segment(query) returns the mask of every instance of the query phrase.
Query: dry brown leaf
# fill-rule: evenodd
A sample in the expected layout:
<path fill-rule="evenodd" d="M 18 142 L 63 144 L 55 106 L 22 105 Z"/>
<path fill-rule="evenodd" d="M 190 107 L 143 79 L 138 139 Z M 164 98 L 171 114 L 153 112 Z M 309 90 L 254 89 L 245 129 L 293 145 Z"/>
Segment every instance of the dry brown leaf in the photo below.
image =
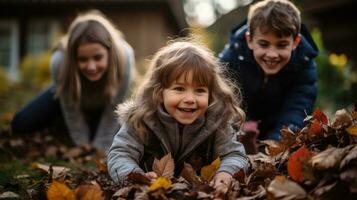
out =
<path fill-rule="evenodd" d="M 283 176 L 276 176 L 272 182 L 269 185 L 267 189 L 268 192 L 273 195 L 274 199 L 282 199 L 286 200 L 295 199 L 304 199 L 308 196 L 307 195 L 306 191 L 300 186 L 296 183 L 287 179 Z"/>
<path fill-rule="evenodd" d="M 342 173 L 340 175 L 341 180 L 348 183 L 349 189 L 351 193 L 357 193 L 357 168 L 355 167 L 348 169 Z"/>
<path fill-rule="evenodd" d="M 170 179 L 173 177 L 174 173 L 174 167 L 175 169 L 174 161 L 170 153 L 166 155 L 159 160 L 155 159 L 153 163 L 153 167 L 152 168 L 155 173 L 159 176 L 165 177 L 169 179 Z"/>
<path fill-rule="evenodd" d="M 32 163 L 32 167 L 35 169 L 38 169 L 43 171 L 49 174 L 51 173 L 51 168 L 52 170 L 52 178 L 55 179 L 57 179 L 66 176 L 66 175 L 68 171 L 69 173 L 70 169 L 62 166 L 52 166 L 36 163 Z"/>
<path fill-rule="evenodd" d="M 76 200 L 75 193 L 63 183 L 54 180 L 47 191 L 47 199 L 50 200 Z"/>
<path fill-rule="evenodd" d="M 280 142 L 283 146 L 287 147 L 287 148 L 292 146 L 292 145 L 296 143 L 296 135 L 291 129 L 287 128 L 284 128 L 280 130 L 281 137 Z"/>
<path fill-rule="evenodd" d="M 101 160 L 95 159 L 94 158 L 94 162 L 95 162 L 97 167 L 101 173 L 107 173 L 108 171 L 107 165 L 103 162 Z"/>
<path fill-rule="evenodd" d="M 273 140 L 264 140 L 260 142 L 267 145 L 267 154 L 271 156 L 275 156 L 285 151 L 287 147 L 286 146 L 281 144 L 280 142 Z"/>
<path fill-rule="evenodd" d="M 344 126 L 348 127 L 349 126 L 352 124 L 352 118 L 350 114 L 344 109 L 343 109 L 336 111 L 334 119 L 332 123 L 332 127 L 336 128 L 340 128 Z"/>
<path fill-rule="evenodd" d="M 202 184 L 198 176 L 197 176 L 195 171 L 190 164 L 186 163 L 184 163 L 184 167 L 183 170 L 182 170 L 180 175 L 192 185 L 195 187 L 196 187 Z"/>
<path fill-rule="evenodd" d="M 357 144 L 355 144 L 353 148 L 352 146 L 351 149 L 348 154 L 344 157 L 342 161 L 341 160 L 340 168 L 342 168 L 346 165 L 352 160 L 357 158 Z"/>
<path fill-rule="evenodd" d="M 100 186 L 96 181 L 93 181 L 89 184 L 82 184 L 77 187 L 75 191 L 76 196 L 78 200 L 104 200 L 105 198 L 104 192 L 102 190 Z"/>
<path fill-rule="evenodd" d="M 139 184 L 150 185 L 150 179 L 141 173 L 136 172 L 133 172 L 129 173 L 127 177 L 128 179 L 129 180 Z"/>
<path fill-rule="evenodd" d="M 326 169 L 333 168 L 339 165 L 340 162 L 345 155 L 346 154 L 346 150 L 345 148 L 341 148 L 331 147 L 321 152 L 311 158 L 311 162 L 312 166 L 320 170 L 324 170 Z"/>
<path fill-rule="evenodd" d="M 200 173 L 202 180 L 208 181 L 208 182 L 212 180 L 216 173 L 216 172 L 220 166 L 220 158 L 218 157 L 217 159 L 213 161 L 210 165 L 205 166 L 201 168 L 201 173 Z"/>

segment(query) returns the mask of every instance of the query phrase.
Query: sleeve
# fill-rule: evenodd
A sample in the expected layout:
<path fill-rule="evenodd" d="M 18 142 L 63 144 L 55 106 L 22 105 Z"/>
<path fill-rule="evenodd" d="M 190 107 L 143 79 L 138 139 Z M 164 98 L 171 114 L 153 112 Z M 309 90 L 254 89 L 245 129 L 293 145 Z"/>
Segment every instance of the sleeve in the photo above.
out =
<path fill-rule="evenodd" d="M 127 124 L 123 124 L 123 125 L 114 138 L 111 146 L 108 153 L 108 166 L 109 174 L 113 180 L 117 182 L 125 180 L 126 176 L 131 172 L 144 172 L 139 166 L 139 162 L 143 154 L 144 150 L 144 146 L 141 139 L 136 135 L 132 129 L 128 128 Z"/>
<path fill-rule="evenodd" d="M 51 86 L 40 94 L 34 98 L 24 107 L 20 111 L 16 113 L 11 123 L 11 128 L 13 133 L 18 133 L 20 134 L 32 132 L 44 130 L 46 128 L 48 128 L 51 123 L 57 116 L 61 115 L 61 110 L 59 100 L 54 98 L 54 88 L 55 87 Z"/>
<path fill-rule="evenodd" d="M 228 134 L 222 133 L 217 133 L 215 140 L 215 154 L 219 156 L 221 160 L 221 164 L 217 172 L 226 172 L 232 175 L 242 169 L 246 171 L 248 168 L 248 160 L 246 156 L 243 144 L 238 141 L 237 140 L 236 134 L 234 133 L 233 129 L 229 129 L 229 133 Z"/>
<path fill-rule="evenodd" d="M 278 140 L 280 136 L 280 131 L 283 126 L 286 126 L 292 129 L 301 128 L 305 125 L 303 121 L 307 114 L 311 114 L 316 99 L 317 93 L 317 88 L 316 84 L 317 80 L 317 72 L 315 60 L 311 60 L 308 64 L 306 68 L 299 74 L 296 82 L 293 87 L 287 95 L 283 106 L 281 111 L 278 116 L 277 120 L 277 124 L 273 131 L 267 136 L 267 139 L 271 139 Z"/>
<path fill-rule="evenodd" d="M 51 57 L 50 64 L 50 70 L 52 78 L 53 79 L 55 84 L 57 84 L 59 80 L 58 80 L 60 68 L 63 66 L 64 66 L 65 59 L 65 55 L 63 51 L 64 50 L 58 49 L 56 50 L 55 50 Z"/>

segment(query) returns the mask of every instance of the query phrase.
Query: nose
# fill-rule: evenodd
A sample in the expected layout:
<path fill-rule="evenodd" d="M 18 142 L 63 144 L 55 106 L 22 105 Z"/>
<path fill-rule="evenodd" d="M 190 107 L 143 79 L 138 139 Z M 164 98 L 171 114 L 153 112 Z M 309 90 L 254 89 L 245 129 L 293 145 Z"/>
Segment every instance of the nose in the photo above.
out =
<path fill-rule="evenodd" d="M 91 60 L 89 60 L 87 64 L 87 69 L 91 71 L 92 70 L 96 70 L 96 65 L 95 61 Z"/>
<path fill-rule="evenodd" d="M 275 58 L 279 56 L 279 55 L 276 49 L 274 48 L 269 48 L 266 54 L 267 57 L 271 58 Z"/>
<path fill-rule="evenodd" d="M 191 104 L 195 102 L 195 98 L 193 92 L 188 92 L 185 94 L 184 101 L 186 103 L 187 103 Z"/>

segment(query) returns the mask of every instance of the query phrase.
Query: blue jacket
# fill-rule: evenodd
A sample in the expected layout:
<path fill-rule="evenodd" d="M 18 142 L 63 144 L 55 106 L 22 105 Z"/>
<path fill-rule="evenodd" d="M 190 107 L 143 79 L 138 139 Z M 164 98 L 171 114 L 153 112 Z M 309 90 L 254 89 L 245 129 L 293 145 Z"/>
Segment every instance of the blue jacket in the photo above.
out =
<path fill-rule="evenodd" d="M 314 60 L 318 53 L 318 50 L 311 36 L 303 24 L 300 33 L 302 37 L 301 41 L 297 47 L 292 53 L 291 59 L 283 69 L 276 74 L 271 76 L 265 76 L 263 71 L 254 59 L 253 52 L 248 48 L 245 36 L 247 29 L 246 23 L 242 23 L 231 31 L 230 43 L 226 45 L 224 50 L 219 55 L 220 60 L 227 65 L 229 72 L 233 74 L 233 78 L 239 85 L 242 91 L 243 97 L 243 106 L 247 115 L 247 120 L 252 120 L 259 121 L 260 139 L 273 139 L 278 140 L 280 136 L 280 130 L 283 126 L 287 126 L 291 128 L 300 128 L 304 125 L 303 121 L 307 114 L 310 114 L 316 99 L 317 91 L 316 83 L 317 75 L 316 64 Z"/>

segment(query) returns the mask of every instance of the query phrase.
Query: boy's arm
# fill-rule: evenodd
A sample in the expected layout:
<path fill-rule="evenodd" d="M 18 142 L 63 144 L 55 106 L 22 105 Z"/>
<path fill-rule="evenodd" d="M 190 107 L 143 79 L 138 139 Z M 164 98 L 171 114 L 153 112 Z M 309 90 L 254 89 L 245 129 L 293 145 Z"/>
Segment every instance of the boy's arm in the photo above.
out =
<path fill-rule="evenodd" d="M 215 155 L 219 156 L 221 160 L 221 164 L 217 172 L 226 172 L 232 175 L 237 172 L 241 169 L 246 170 L 248 167 L 248 160 L 246 156 L 243 144 L 238 141 L 237 142 L 237 137 L 232 128 L 230 128 L 228 133 L 224 133 L 220 132 L 216 133 L 215 144 L 214 143 Z"/>
<path fill-rule="evenodd" d="M 316 63 L 313 60 L 309 62 L 307 67 L 299 74 L 296 82 L 293 87 L 289 92 L 286 97 L 285 102 L 277 119 L 277 124 L 274 130 L 268 135 L 268 139 L 279 139 L 280 135 L 280 131 L 283 126 L 287 126 L 291 128 L 302 128 L 304 124 L 303 120 L 306 116 L 306 114 L 311 114 L 316 99 L 317 93 L 317 89 L 316 85 L 317 77 Z"/>
<path fill-rule="evenodd" d="M 128 128 L 126 124 L 124 124 L 119 131 L 115 136 L 112 144 L 109 150 L 108 155 L 108 166 L 109 174 L 113 180 L 117 182 L 125 180 L 126 176 L 131 172 L 144 172 L 139 166 L 138 162 L 139 164 L 140 159 L 143 154 L 144 150 L 144 146 L 140 138 L 132 131 Z"/>

